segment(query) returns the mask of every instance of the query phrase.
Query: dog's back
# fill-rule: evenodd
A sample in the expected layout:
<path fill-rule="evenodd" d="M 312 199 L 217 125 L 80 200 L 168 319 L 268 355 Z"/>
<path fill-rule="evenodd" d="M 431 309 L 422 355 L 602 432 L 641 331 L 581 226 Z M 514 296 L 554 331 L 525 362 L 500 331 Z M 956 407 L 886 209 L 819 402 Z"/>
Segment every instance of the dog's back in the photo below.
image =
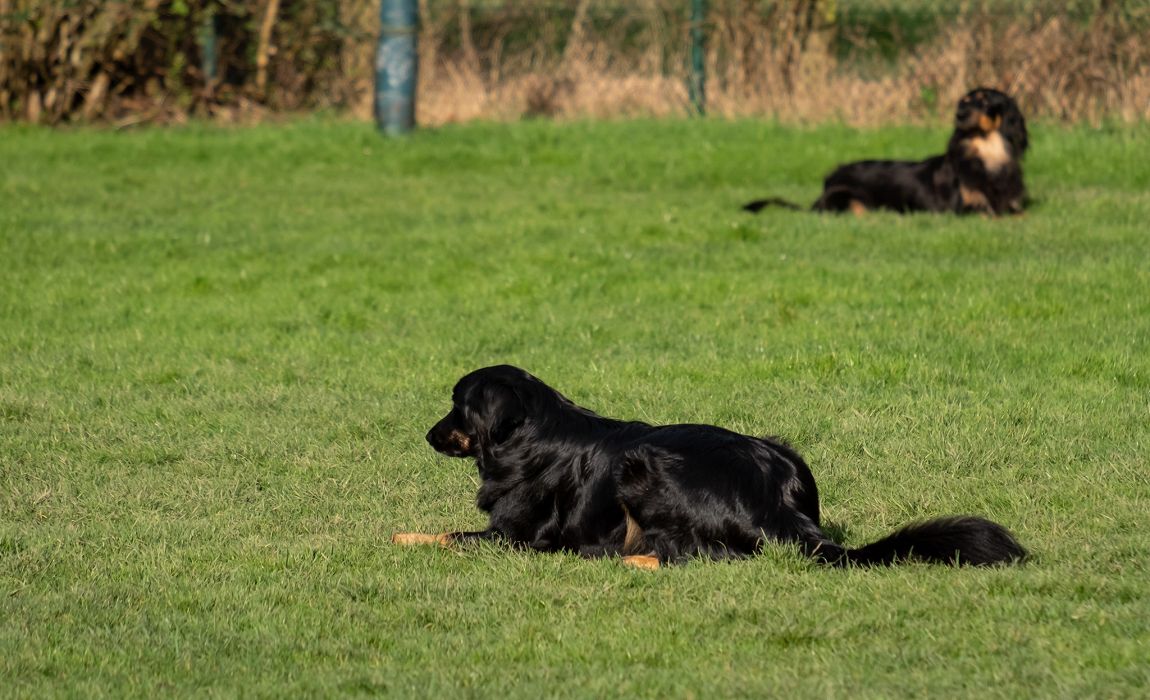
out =
<path fill-rule="evenodd" d="M 824 181 L 824 191 L 812 208 L 817 211 L 841 212 L 868 209 L 887 209 L 902 213 L 914 211 L 943 211 L 955 209 L 957 184 L 953 171 L 946 156 L 937 156 L 921 161 L 868 160 L 849 163 L 838 167 Z"/>

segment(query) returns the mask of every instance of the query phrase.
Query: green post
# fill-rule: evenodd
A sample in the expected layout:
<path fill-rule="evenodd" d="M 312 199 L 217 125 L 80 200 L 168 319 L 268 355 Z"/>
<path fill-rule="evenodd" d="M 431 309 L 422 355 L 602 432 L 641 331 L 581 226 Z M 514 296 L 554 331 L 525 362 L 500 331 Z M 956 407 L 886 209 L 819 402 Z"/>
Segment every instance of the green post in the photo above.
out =
<path fill-rule="evenodd" d="M 200 50 L 201 68 L 206 95 L 211 96 L 214 92 L 218 77 L 217 35 L 216 12 L 214 7 L 207 7 L 198 34 L 198 41 Z"/>
<path fill-rule="evenodd" d="M 690 99 L 694 112 L 700 116 L 705 115 L 705 34 L 704 27 L 706 16 L 706 0 L 692 0 L 691 12 L 690 35 L 691 44 L 690 51 L 690 72 L 688 85 Z"/>
<path fill-rule="evenodd" d="M 417 0 L 380 0 L 381 33 L 376 55 L 374 112 L 379 129 L 390 136 L 408 133 L 415 125 L 415 102 L 418 55 L 417 47 L 418 13 Z"/>

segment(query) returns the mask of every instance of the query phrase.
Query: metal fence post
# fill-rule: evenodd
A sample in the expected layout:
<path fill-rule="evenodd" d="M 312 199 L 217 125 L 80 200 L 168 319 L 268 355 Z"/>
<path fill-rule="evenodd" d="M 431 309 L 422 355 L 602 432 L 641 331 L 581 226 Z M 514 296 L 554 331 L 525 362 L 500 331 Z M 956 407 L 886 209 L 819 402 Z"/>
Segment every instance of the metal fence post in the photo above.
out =
<path fill-rule="evenodd" d="M 201 69 L 205 92 L 209 97 L 213 95 L 218 79 L 217 25 L 216 20 L 216 13 L 214 7 L 209 7 L 205 13 L 198 34 L 198 40 L 201 56 Z"/>
<path fill-rule="evenodd" d="M 417 0 L 381 0 L 380 10 L 381 32 L 375 60 L 375 89 L 374 110 L 378 129 L 390 135 L 405 134 L 415 126 L 415 104 L 418 56 L 417 46 L 418 14 Z"/>
<path fill-rule="evenodd" d="M 695 113 L 701 116 L 705 114 L 706 97 L 705 92 L 705 34 L 704 27 L 706 16 L 706 0 L 692 0 L 690 30 L 690 73 L 688 83 L 690 100 Z"/>

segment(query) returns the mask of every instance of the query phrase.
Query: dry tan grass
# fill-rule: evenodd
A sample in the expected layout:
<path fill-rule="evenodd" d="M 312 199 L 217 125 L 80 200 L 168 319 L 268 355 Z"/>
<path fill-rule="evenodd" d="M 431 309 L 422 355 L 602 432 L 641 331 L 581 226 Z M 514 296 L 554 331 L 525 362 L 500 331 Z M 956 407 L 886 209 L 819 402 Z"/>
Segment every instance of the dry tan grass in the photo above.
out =
<path fill-rule="evenodd" d="M 1107 118 L 1128 122 L 1150 120 L 1150 45 L 1104 25 L 1076 26 L 1058 17 L 1045 20 L 1022 20 L 997 27 L 989 18 L 972 18 L 950 28 L 939 41 L 908 56 L 898 68 L 879 78 L 864 78 L 834 59 L 817 33 L 790 57 L 789 66 L 782 57 L 787 48 L 756 40 L 739 54 L 712 47 L 708 57 L 708 111 L 724 117 L 770 116 L 785 122 L 816 122 L 835 120 L 858 126 L 943 119 L 960 96 L 977 84 L 997 87 L 1017 96 L 1028 114 L 1049 119 L 1097 123 Z M 464 62 L 446 61 L 432 77 L 419 82 L 420 122 L 431 125 L 475 119 L 512 120 L 538 113 L 564 119 L 685 114 L 688 106 L 685 70 L 644 71 L 631 64 L 622 70 L 612 66 L 609 47 L 602 46 L 553 70 L 500 71 L 501 79 L 489 81 Z"/>
<path fill-rule="evenodd" d="M 834 120 L 856 125 L 945 120 L 956 98 L 975 85 L 994 86 L 1014 94 L 1030 117 L 1097 123 L 1108 118 L 1128 122 L 1150 120 L 1150 16 L 1109 5 L 1088 21 L 1036 13 L 1006 16 L 976 9 L 951 22 L 927 45 L 905 50 L 894 66 L 864 73 L 851 61 L 840 62 L 830 48 L 835 33 L 852 30 L 827 19 L 828 0 L 782 0 L 772 3 L 733 0 L 712 4 L 708 18 L 707 87 L 709 113 L 726 117 L 768 116 L 786 122 L 807 123 Z M 333 107 L 365 120 L 371 117 L 374 38 L 378 33 L 378 0 L 348 0 L 337 5 L 339 32 L 323 34 L 307 23 L 332 13 L 325 0 L 300 0 L 271 27 L 265 90 L 245 48 L 267 24 L 266 0 L 235 0 L 229 35 L 221 38 L 221 60 L 232 80 L 209 90 L 197 67 L 195 35 L 173 34 L 193 30 L 199 23 L 170 16 L 158 0 L 105 4 L 92 0 L 0 0 L 0 117 L 54 123 L 78 119 L 130 124 L 148 121 L 179 121 L 196 114 L 231 121 L 260 121 L 280 112 Z M 419 121 L 428 126 L 478 119 L 659 117 L 689 113 L 686 85 L 687 23 L 681 0 L 503 2 L 471 0 L 421 0 Z M 204 3 L 191 3 L 194 12 L 206 12 Z M 38 23 L 17 19 L 41 13 Z"/>

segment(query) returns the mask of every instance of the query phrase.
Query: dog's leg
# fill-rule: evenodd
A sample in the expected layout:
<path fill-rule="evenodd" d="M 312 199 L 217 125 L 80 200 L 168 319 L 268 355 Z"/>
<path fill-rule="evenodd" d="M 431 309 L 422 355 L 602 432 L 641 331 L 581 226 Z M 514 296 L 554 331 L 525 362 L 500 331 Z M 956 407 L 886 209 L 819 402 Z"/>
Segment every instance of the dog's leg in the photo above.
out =
<path fill-rule="evenodd" d="M 419 533 L 394 533 L 391 539 L 391 543 L 402 546 L 431 545 L 447 546 L 454 540 L 450 533 L 435 534 Z"/>
<path fill-rule="evenodd" d="M 963 208 L 963 212 L 974 212 L 993 217 L 995 213 L 986 195 L 979 189 L 969 188 L 965 185 L 960 185 L 960 195 Z"/>
<path fill-rule="evenodd" d="M 491 529 L 482 531 L 463 531 L 435 534 L 413 533 L 395 533 L 390 540 L 395 544 L 403 546 L 426 545 L 433 545 L 448 546 L 454 544 L 464 544 L 480 540 L 492 540 L 500 537 L 499 533 Z"/>
<path fill-rule="evenodd" d="M 483 540 L 489 541 L 498 539 L 502 537 L 496 530 L 489 529 L 482 531 L 464 531 L 449 533 L 445 535 L 451 543 L 465 544 Z"/>
<path fill-rule="evenodd" d="M 642 530 L 624 505 L 623 510 L 625 515 L 626 531 L 623 548 L 624 555 L 622 559 L 624 564 L 636 568 L 648 570 L 654 570 L 660 567 L 659 559 L 652 554 L 642 555 L 632 553 L 646 547 Z"/>
<path fill-rule="evenodd" d="M 622 551 L 624 555 L 630 555 L 635 554 L 646 548 L 643 532 L 641 528 L 631 515 L 626 506 L 622 506 L 625 517 L 626 529 Z"/>

